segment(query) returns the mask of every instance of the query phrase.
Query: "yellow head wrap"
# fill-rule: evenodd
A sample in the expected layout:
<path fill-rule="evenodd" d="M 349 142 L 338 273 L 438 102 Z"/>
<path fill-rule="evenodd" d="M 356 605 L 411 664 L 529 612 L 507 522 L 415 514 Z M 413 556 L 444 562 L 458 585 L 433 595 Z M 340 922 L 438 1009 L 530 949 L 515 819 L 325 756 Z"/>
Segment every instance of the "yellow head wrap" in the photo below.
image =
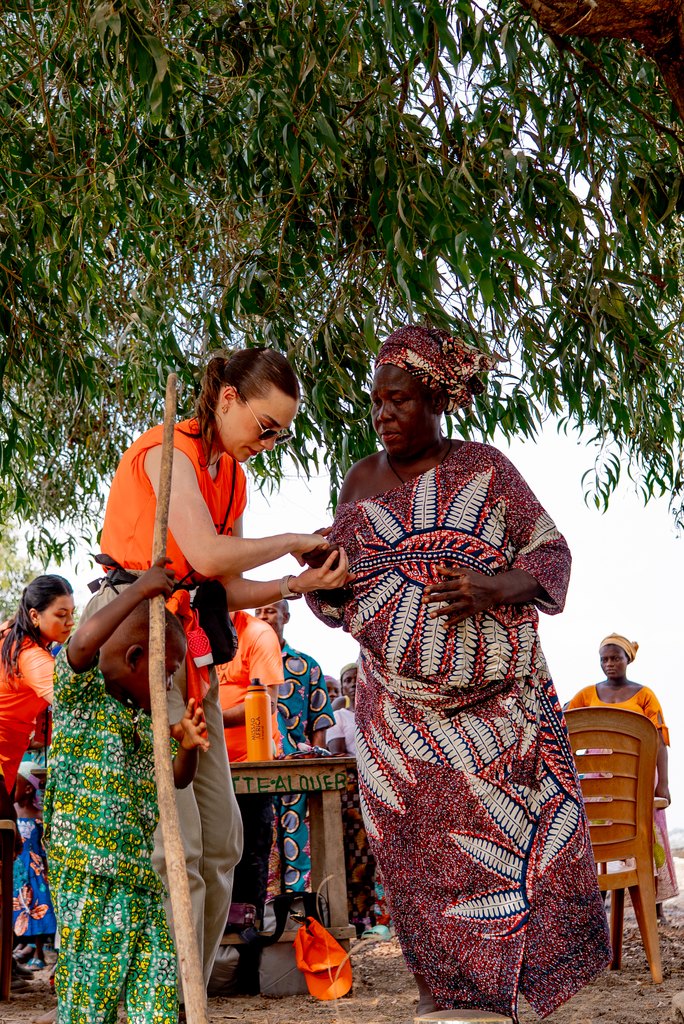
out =
<path fill-rule="evenodd" d="M 340 674 L 340 681 L 346 672 L 350 670 L 358 668 L 358 662 L 353 662 L 355 663 L 350 663 L 346 665 L 341 669 Z"/>
<path fill-rule="evenodd" d="M 640 645 L 636 642 L 631 642 L 619 634 L 613 633 L 602 640 L 599 646 L 599 652 L 605 646 L 610 644 L 620 647 L 627 655 L 629 662 L 634 661 Z"/>

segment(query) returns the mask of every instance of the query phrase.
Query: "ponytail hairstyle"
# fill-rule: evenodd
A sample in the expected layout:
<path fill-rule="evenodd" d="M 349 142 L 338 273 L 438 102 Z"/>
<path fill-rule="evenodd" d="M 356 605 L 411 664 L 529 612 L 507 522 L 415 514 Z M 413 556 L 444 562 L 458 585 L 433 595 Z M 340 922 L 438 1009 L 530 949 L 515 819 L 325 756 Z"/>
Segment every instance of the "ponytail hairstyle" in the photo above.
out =
<path fill-rule="evenodd" d="M 195 414 L 199 430 L 195 436 L 201 440 L 204 458 L 207 464 L 216 445 L 215 412 L 221 389 L 227 385 L 233 385 L 242 399 L 265 398 L 274 387 L 298 402 L 301 394 L 298 380 L 288 360 L 279 352 L 265 348 L 247 348 L 235 351 L 227 357 L 219 355 L 212 357 L 207 366 L 202 382 L 200 395 L 196 403 Z"/>
<path fill-rule="evenodd" d="M 26 640 L 37 644 L 47 650 L 46 645 L 41 636 L 38 626 L 33 624 L 30 614 L 31 608 L 43 613 L 57 597 L 73 594 L 73 589 L 67 580 L 58 575 L 43 575 L 35 578 L 24 590 L 16 613 L 3 639 L 0 654 L 2 669 L 8 682 L 20 675 L 18 668 L 18 659 Z"/>

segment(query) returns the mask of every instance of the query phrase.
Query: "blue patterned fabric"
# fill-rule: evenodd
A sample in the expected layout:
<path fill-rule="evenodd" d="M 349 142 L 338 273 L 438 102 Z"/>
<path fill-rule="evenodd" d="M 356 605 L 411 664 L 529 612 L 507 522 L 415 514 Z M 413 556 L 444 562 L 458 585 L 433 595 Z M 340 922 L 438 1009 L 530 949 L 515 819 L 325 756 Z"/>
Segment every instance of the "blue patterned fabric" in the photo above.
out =
<path fill-rule="evenodd" d="M 34 818 L 17 817 L 17 827 L 23 841 L 22 851 L 14 862 L 13 875 L 14 892 L 13 897 L 13 926 L 15 934 L 24 938 L 40 935 L 52 935 L 56 930 L 56 920 L 46 876 L 44 863 L 45 853 L 41 838 L 42 824 Z"/>
<path fill-rule="evenodd" d="M 285 643 L 283 650 L 284 683 L 279 687 L 278 704 L 278 720 L 283 742 L 283 750 L 285 754 L 296 752 L 298 743 L 309 741 L 308 734 L 321 729 L 331 728 L 335 723 L 334 714 L 321 668 L 313 658 L 295 650 Z"/>
<path fill-rule="evenodd" d="M 330 728 L 335 724 L 334 715 L 325 680 L 320 667 L 313 658 L 293 649 L 286 643 L 283 648 L 284 683 L 280 686 L 278 700 L 278 718 L 285 754 L 297 752 L 299 742 L 309 742 L 310 736 L 317 730 Z M 273 799 L 278 822 L 278 843 L 281 861 L 281 884 L 283 893 L 305 891 L 309 888 L 311 865 L 309 847 L 309 832 L 307 818 L 307 799 L 305 794 L 294 793 Z"/>

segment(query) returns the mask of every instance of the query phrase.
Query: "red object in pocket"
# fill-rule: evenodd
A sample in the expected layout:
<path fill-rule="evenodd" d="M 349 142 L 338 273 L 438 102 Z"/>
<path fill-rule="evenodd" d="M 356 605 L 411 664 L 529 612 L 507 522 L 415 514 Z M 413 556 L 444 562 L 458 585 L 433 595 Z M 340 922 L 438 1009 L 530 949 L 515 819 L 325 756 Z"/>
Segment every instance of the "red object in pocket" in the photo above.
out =
<path fill-rule="evenodd" d="M 206 633 L 200 626 L 187 632 L 187 638 L 188 652 L 191 656 L 195 665 L 199 668 L 213 664 L 213 656 L 210 643 Z"/>

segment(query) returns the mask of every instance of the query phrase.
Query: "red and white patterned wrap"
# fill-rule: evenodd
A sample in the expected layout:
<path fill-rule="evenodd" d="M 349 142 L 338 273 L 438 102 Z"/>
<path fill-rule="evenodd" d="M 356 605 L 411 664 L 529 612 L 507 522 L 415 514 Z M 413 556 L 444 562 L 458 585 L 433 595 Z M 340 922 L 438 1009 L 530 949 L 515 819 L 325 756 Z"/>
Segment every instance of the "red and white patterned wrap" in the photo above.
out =
<path fill-rule="evenodd" d="M 412 324 L 394 331 L 382 345 L 375 363 L 376 369 L 383 364 L 395 365 L 417 377 L 431 391 L 445 390 L 449 398 L 446 411 L 451 412 L 470 404 L 474 395 L 482 393 L 486 388 L 478 375 L 492 369 L 498 363 L 498 358 L 481 352 L 469 346 L 460 338 L 455 338 L 444 331 Z"/>
<path fill-rule="evenodd" d="M 536 605 L 505 606 L 472 616 L 453 628 L 430 618 L 420 600 L 425 586 L 438 580 L 435 567 L 448 561 L 489 575 L 517 567 L 531 574 L 546 591 L 536 604 L 551 615 L 563 610 L 571 556 L 562 536 L 513 465 L 492 447 L 467 442 L 425 475 L 378 496 L 339 506 L 331 539 L 345 546 L 355 578 L 351 597 L 339 608 L 322 592 L 307 599 L 322 620 L 350 631 L 362 645 L 356 704 L 356 740 L 360 794 L 369 840 L 383 877 L 388 902 L 409 968 L 427 978 L 438 1006 L 488 1009 L 517 1019 L 518 992 L 544 1017 L 605 968 L 611 956 L 604 910 L 598 886 L 582 799 L 564 721 L 538 638 Z"/>

